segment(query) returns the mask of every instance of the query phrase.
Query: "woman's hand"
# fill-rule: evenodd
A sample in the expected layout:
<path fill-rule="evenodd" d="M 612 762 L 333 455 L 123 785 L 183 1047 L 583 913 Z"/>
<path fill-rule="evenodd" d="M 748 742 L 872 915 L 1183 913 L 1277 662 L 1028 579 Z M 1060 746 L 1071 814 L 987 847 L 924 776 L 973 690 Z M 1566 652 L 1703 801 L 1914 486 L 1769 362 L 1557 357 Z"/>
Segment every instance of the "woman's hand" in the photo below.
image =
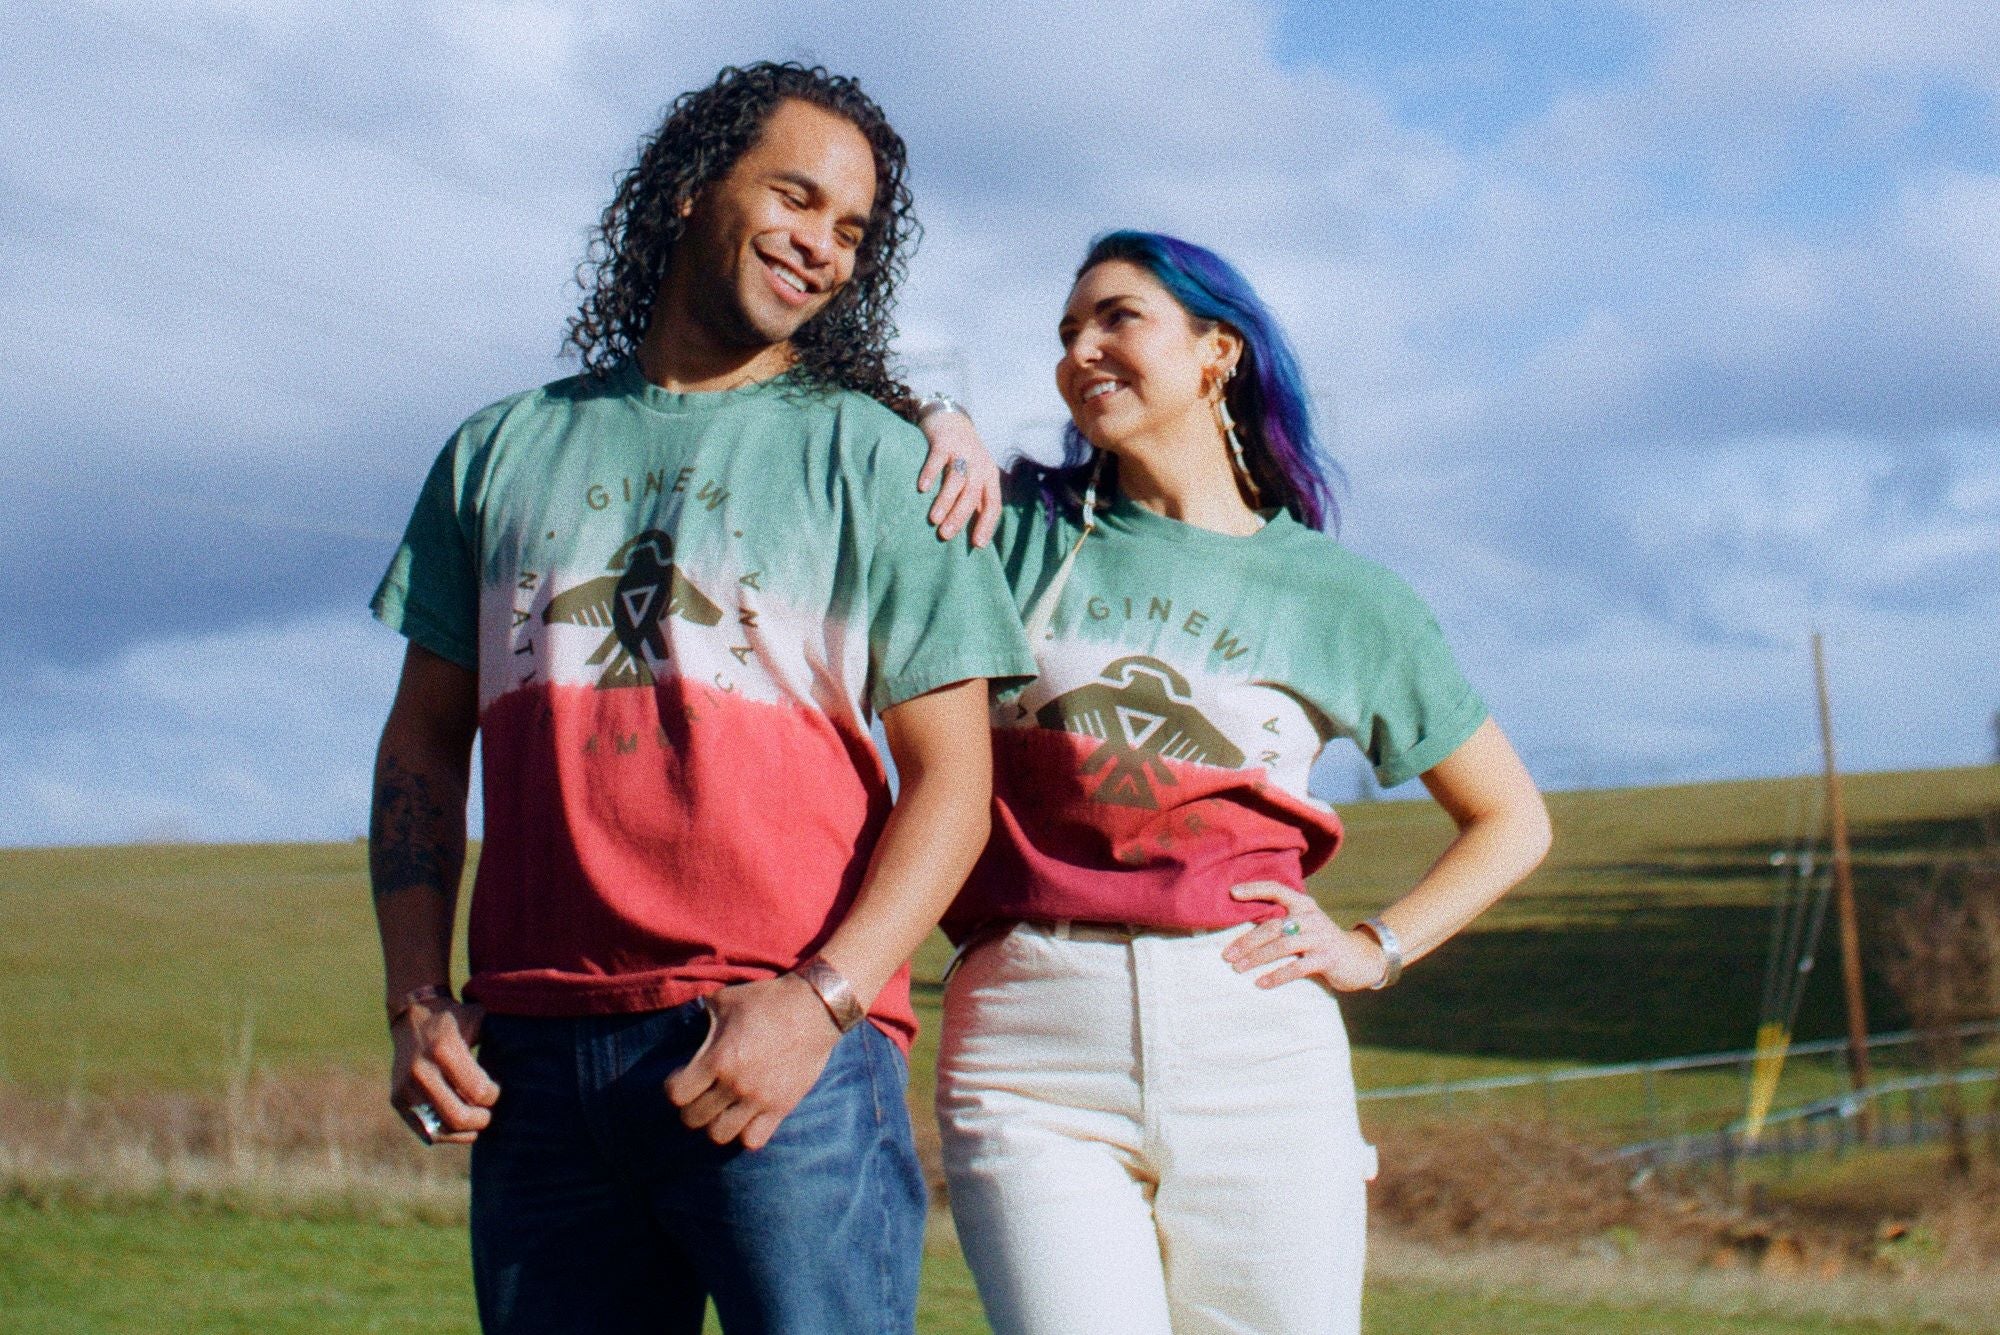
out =
<path fill-rule="evenodd" d="M 1240 973 L 1291 957 L 1289 961 L 1258 976 L 1256 984 L 1268 988 L 1317 974 L 1338 991 L 1366 990 L 1384 978 L 1388 961 L 1379 943 L 1367 932 L 1342 929 L 1334 923 L 1309 895 L 1273 882 L 1255 882 L 1234 887 L 1230 893 L 1238 900 L 1260 900 L 1276 903 L 1288 910 L 1285 918 L 1267 921 L 1234 938 L 1222 955 Z"/>
<path fill-rule="evenodd" d="M 942 474 L 943 482 L 928 518 L 937 528 L 941 540 L 954 537 L 976 513 L 977 519 L 970 536 L 972 547 L 982 547 L 992 540 L 1000 519 L 1000 472 L 969 417 L 959 411 L 934 411 L 920 424 L 931 448 L 917 480 L 920 493 L 928 493 Z"/>

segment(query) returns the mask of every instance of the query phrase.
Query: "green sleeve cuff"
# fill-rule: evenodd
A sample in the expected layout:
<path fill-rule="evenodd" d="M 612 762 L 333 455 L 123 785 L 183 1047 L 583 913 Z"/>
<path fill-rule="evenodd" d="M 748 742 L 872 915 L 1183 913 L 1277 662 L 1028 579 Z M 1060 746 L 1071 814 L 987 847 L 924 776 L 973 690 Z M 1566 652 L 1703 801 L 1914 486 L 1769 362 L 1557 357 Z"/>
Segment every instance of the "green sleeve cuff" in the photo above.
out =
<path fill-rule="evenodd" d="M 908 700 L 960 681 L 982 678 L 1001 686 L 1032 679 L 1037 674 L 1033 656 L 1022 649 L 1009 652 L 983 651 L 927 656 L 909 665 L 895 676 L 877 681 L 871 696 L 871 707 L 878 714 Z"/>
<path fill-rule="evenodd" d="M 1383 788 L 1394 787 L 1425 772 L 1444 760 L 1469 738 L 1488 717 L 1488 711 L 1478 695 L 1469 689 L 1461 701 L 1442 722 L 1415 745 L 1375 768 L 1377 780 Z"/>
<path fill-rule="evenodd" d="M 384 624 L 430 652 L 474 673 L 478 672 L 478 656 L 475 648 L 448 630 L 442 621 L 405 602 L 400 591 L 385 586 L 370 603 L 371 613 Z"/>

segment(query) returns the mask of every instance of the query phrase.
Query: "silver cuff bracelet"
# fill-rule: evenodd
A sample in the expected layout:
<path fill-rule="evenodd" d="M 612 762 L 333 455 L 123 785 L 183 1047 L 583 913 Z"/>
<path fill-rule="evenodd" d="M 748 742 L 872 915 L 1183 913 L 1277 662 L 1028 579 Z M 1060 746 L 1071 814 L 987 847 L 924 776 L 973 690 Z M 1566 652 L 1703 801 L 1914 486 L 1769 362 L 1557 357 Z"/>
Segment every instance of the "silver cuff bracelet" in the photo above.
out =
<path fill-rule="evenodd" d="M 970 420 L 970 414 L 964 406 L 947 395 L 939 393 L 926 396 L 919 402 L 916 421 L 919 425 L 936 413 L 948 412 L 960 414 Z"/>
<path fill-rule="evenodd" d="M 1374 937 L 1384 952 L 1385 960 L 1384 976 L 1376 983 L 1372 985 L 1371 990 L 1380 990 L 1396 983 L 1403 972 L 1404 958 L 1399 939 L 1380 917 L 1370 917 L 1358 924 L 1358 928 L 1366 931 Z"/>

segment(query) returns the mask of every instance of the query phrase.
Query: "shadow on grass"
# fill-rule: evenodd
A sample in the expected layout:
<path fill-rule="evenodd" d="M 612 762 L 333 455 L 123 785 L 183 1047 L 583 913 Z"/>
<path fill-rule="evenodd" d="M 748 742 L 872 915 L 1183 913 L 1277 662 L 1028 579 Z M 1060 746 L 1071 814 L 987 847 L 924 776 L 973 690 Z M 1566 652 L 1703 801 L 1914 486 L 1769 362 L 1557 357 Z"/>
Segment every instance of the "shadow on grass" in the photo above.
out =
<path fill-rule="evenodd" d="M 1614 888 L 1591 895 L 1589 913 L 1554 927 L 1496 927 L 1460 936 L 1418 967 L 1393 992 L 1348 996 L 1342 1005 L 1357 1044 L 1468 1054 L 1583 1062 L 1624 1061 L 1747 1048 L 1754 1042 L 1771 931 L 1769 905 L 1703 902 L 1725 887 L 1739 900 L 1746 885 L 1761 881 L 1777 890 L 1767 843 L 1683 847 L 1659 858 L 1594 865 L 1571 872 L 1618 885 L 1641 879 L 1669 888 L 1640 894 Z M 1876 925 L 1934 860 L 1987 848 L 1995 813 L 1876 823 L 1855 829 L 1856 891 L 1862 910 L 1864 994 L 1871 1031 L 1906 1027 L 1909 1018 L 1877 970 Z M 1845 1033 L 1836 926 L 1829 915 L 1795 1033 L 1801 1041 Z"/>
<path fill-rule="evenodd" d="M 1350 994 L 1342 999 L 1351 1035 L 1358 1044 L 1463 1054 L 1595 1063 L 1646 1059 L 1746 1048 L 1754 1043 L 1769 934 L 1769 911 L 1758 907 L 1705 904 L 1663 908 L 1655 902 L 1605 921 L 1567 923 L 1559 928 L 1499 928 L 1468 933 L 1443 947 L 1390 992 Z M 1797 1032 L 1801 1040 L 1843 1033 L 1837 948 L 1830 925 L 1802 1009 Z M 1866 990 L 1872 1030 L 1900 1027 L 1904 1019 L 1880 979 L 1869 976 Z"/>
<path fill-rule="evenodd" d="M 1852 828 L 1849 841 L 1856 869 L 1857 891 L 1865 901 L 1870 890 L 1891 892 L 1914 865 L 1982 856 L 2000 845 L 2000 810 L 1949 816 L 1874 822 Z M 1776 845 L 1770 841 L 1684 845 L 1656 858 L 1589 864 L 1579 870 L 1608 876 L 1654 878 L 1716 885 L 1775 879 L 1770 857 Z M 1830 850 L 1822 846 L 1815 851 L 1822 867 L 1831 859 Z"/>

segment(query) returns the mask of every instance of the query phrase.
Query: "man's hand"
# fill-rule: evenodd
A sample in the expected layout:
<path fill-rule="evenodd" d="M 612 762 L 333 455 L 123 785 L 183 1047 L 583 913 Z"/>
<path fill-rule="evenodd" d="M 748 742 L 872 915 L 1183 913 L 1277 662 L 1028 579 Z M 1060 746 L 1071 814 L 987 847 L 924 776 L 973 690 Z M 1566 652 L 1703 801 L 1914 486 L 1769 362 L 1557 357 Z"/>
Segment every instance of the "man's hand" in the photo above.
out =
<path fill-rule="evenodd" d="M 784 974 L 776 978 L 727 987 L 707 997 L 712 1026 L 708 1037 L 689 1063 L 666 1081 L 665 1090 L 689 1128 L 703 1129 L 718 1146 L 740 1140 L 746 1149 L 757 1150 L 767 1144 L 786 1115 L 804 1098 L 818 1078 L 841 1035 L 817 992 L 801 978 Z"/>
<path fill-rule="evenodd" d="M 992 540 L 1001 518 L 1000 472 L 969 417 L 957 411 L 934 411 L 921 425 L 931 448 L 918 477 L 918 492 L 927 494 L 942 474 L 944 481 L 928 516 L 942 539 L 951 539 L 975 514 L 979 517 L 971 532 L 971 546 L 982 547 Z"/>
<path fill-rule="evenodd" d="M 818 955 L 847 979 L 861 1005 L 869 1007 L 927 934 L 968 873 L 987 837 L 991 788 L 986 681 L 968 678 L 895 705 L 882 712 L 883 729 L 902 784 L 857 896 L 837 929 L 820 946 Z M 706 998 L 712 1024 L 707 1040 L 687 1065 L 664 1083 L 686 1126 L 705 1130 L 716 1144 L 739 1142 L 751 1151 L 763 1147 L 818 1079 L 841 1035 L 814 986 L 789 974 L 724 988 Z"/>
<path fill-rule="evenodd" d="M 411 1107 L 428 1103 L 445 1129 L 434 1137 L 440 1143 L 471 1144 L 491 1120 L 491 1110 L 501 1091 L 475 1059 L 470 1046 L 476 1041 L 484 1010 L 476 1004 L 439 1000 L 414 1004 L 393 1026 L 392 1107 L 420 1136 L 424 1134 Z"/>

